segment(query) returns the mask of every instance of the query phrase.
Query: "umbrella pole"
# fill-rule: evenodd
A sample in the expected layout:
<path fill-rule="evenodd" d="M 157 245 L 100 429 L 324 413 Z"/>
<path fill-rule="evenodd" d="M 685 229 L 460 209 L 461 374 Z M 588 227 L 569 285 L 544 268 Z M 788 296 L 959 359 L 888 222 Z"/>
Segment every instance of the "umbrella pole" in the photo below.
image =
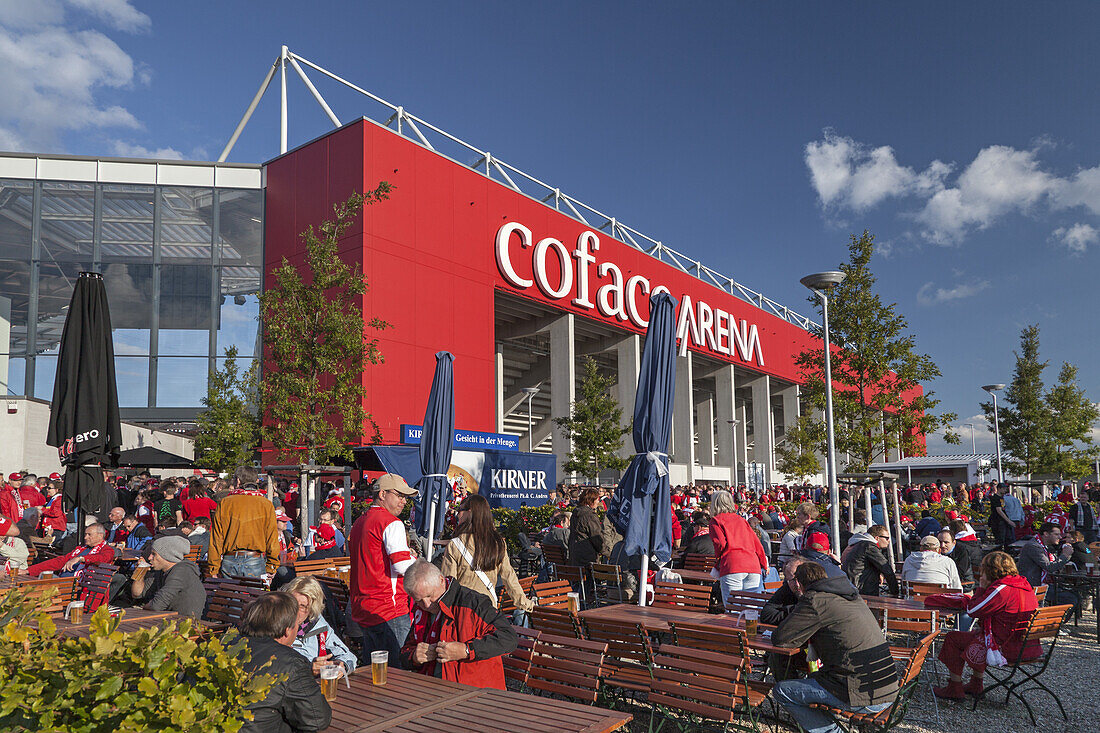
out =
<path fill-rule="evenodd" d="M 894 508 L 894 515 L 895 539 L 897 547 L 897 553 L 896 557 L 897 561 L 903 560 L 903 550 L 900 519 L 900 506 L 899 499 L 900 493 L 895 480 L 891 480 L 891 492 L 893 496 Z"/>
<path fill-rule="evenodd" d="M 428 535 L 425 544 L 425 557 L 430 563 L 433 557 L 435 532 L 436 510 L 436 502 L 433 498 L 429 508 L 429 512 Z"/>
<path fill-rule="evenodd" d="M 653 494 L 647 496 L 646 501 L 646 522 L 644 550 L 641 565 L 639 583 L 638 605 L 644 607 L 646 604 L 646 589 L 649 567 L 649 559 L 651 550 L 652 538 L 653 510 Z"/>

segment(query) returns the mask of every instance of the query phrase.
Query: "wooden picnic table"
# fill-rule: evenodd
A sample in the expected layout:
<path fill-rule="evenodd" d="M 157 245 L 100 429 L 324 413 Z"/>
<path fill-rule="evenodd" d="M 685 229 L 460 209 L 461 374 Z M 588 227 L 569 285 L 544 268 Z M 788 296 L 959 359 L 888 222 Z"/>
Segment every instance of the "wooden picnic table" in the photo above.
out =
<path fill-rule="evenodd" d="M 910 611 L 915 610 L 925 610 L 926 606 L 922 600 L 896 598 L 887 596 L 860 595 L 870 609 L 881 610 L 885 609 Z M 764 593 L 744 591 L 736 591 L 740 595 L 760 599 L 765 601 L 771 597 L 771 593 Z"/>
<path fill-rule="evenodd" d="M 679 574 L 684 582 L 696 584 L 711 585 L 717 581 L 711 576 L 709 571 L 702 571 L 682 569 L 674 569 L 673 572 Z"/>
<path fill-rule="evenodd" d="M 617 604 L 581 611 L 578 615 L 582 618 L 589 618 L 627 624 L 640 624 L 649 632 L 669 632 L 669 623 L 683 622 L 730 628 L 742 628 L 742 623 L 735 614 L 712 614 L 702 611 L 678 608 L 645 606 L 641 607 L 634 604 Z M 796 655 L 800 649 L 777 647 L 770 640 L 770 636 L 757 634 L 747 636 L 747 644 L 750 649 L 790 656 Z"/>
<path fill-rule="evenodd" d="M 619 729 L 632 720 L 629 714 L 547 698 L 507 691 L 477 688 L 390 667 L 386 686 L 373 686 L 370 666 L 365 666 L 349 676 L 350 689 L 341 681 L 337 698 L 332 704 L 332 723 L 326 730 L 333 733 L 424 733 L 440 731 L 468 731 L 482 733 L 489 731 L 543 731 L 547 733 L 605 733 Z"/>

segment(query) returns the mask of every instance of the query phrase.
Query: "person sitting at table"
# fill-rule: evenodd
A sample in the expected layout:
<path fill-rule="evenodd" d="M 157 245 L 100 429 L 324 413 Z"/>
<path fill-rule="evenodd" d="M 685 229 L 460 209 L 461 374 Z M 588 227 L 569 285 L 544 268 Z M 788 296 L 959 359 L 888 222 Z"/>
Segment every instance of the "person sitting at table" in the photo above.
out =
<path fill-rule="evenodd" d="M 332 662 L 341 663 L 345 674 L 349 674 L 356 669 L 356 656 L 348 648 L 324 617 L 326 597 L 321 583 L 312 576 L 298 576 L 279 589 L 294 596 L 299 606 L 299 623 L 293 647 L 297 652 L 311 662 L 314 675 L 319 675 L 322 667 Z"/>
<path fill-rule="evenodd" d="M 121 507 L 113 507 L 109 513 L 108 518 L 109 524 L 105 525 L 107 529 L 107 542 L 112 545 L 118 547 L 124 546 L 126 538 L 129 534 L 125 527 L 124 522 L 126 514 L 125 510 Z"/>
<path fill-rule="evenodd" d="M 962 699 L 968 694 L 980 697 L 984 690 L 983 677 L 988 658 L 986 641 L 987 635 L 1005 659 L 1026 661 L 1041 656 L 1041 647 L 1037 640 L 1023 644 L 1023 637 L 1032 614 L 1039 607 L 1034 592 L 1027 580 L 1018 573 L 1016 564 L 1009 554 L 996 550 L 985 557 L 980 566 L 978 586 L 974 594 L 942 594 L 925 597 L 925 605 L 929 608 L 959 609 L 979 622 L 981 628 L 971 631 L 952 631 L 946 634 L 938 658 L 949 670 L 949 681 L 946 686 L 932 689 L 937 698 Z M 966 664 L 974 670 L 971 679 L 964 687 L 961 680 Z"/>
<path fill-rule="evenodd" d="M 1020 550 L 1019 572 L 1034 588 L 1049 583 L 1051 574 L 1063 571 L 1073 554 L 1072 545 L 1062 545 L 1061 541 L 1062 535 L 1061 528 L 1053 522 L 1043 522 L 1040 526 L 1038 534 L 1026 542 Z M 1079 620 L 1081 612 L 1080 600 L 1076 593 L 1063 586 L 1058 588 L 1057 594 L 1048 593 L 1048 605 L 1069 604 L 1073 605 L 1075 618 Z"/>
<path fill-rule="evenodd" d="M 193 520 L 194 528 L 186 535 L 190 545 L 199 547 L 199 559 L 205 559 L 207 555 L 209 546 L 210 536 L 209 532 L 210 520 L 205 517 L 198 517 Z"/>
<path fill-rule="evenodd" d="M 790 521 L 785 527 L 781 536 L 779 549 L 777 559 L 777 564 L 783 565 L 796 555 L 803 527 L 802 523 L 796 513 L 795 518 Z"/>
<path fill-rule="evenodd" d="M 954 562 L 961 584 L 965 588 L 974 581 L 974 568 L 968 548 L 955 540 L 954 533 L 949 529 L 943 529 L 937 536 L 940 542 L 940 554 Z"/>
<path fill-rule="evenodd" d="M 761 581 L 769 566 L 769 561 L 759 538 L 746 521 L 737 512 L 737 506 L 729 490 L 720 489 L 712 494 L 710 532 L 715 550 L 715 571 L 719 578 L 719 583 L 723 604 L 727 602 L 731 591 L 758 591 L 762 589 Z"/>
<path fill-rule="evenodd" d="M 511 653 L 517 646 L 517 634 L 508 619 L 499 611 L 486 595 L 472 590 L 445 576 L 433 565 L 422 559 L 413 563 L 404 574 L 404 589 L 415 605 L 412 617 L 412 627 L 399 655 L 404 667 L 427 675 L 476 687 L 506 689 L 501 657 Z"/>
<path fill-rule="evenodd" d="M 125 549 L 140 553 L 145 549 L 146 544 L 152 540 L 152 534 L 146 527 L 136 516 L 131 514 L 126 516 L 123 520 L 123 525 L 127 532 L 125 543 Z"/>
<path fill-rule="evenodd" d="M 0 541 L 0 564 L 5 572 L 15 568 L 16 572 L 26 570 L 29 553 L 28 547 L 22 538 L 18 536 L 1 536 Z"/>
<path fill-rule="evenodd" d="M 691 524 L 694 529 L 694 533 L 684 546 L 684 554 L 698 554 L 710 557 L 715 556 L 713 540 L 710 536 L 710 518 L 706 512 L 697 511 L 693 514 Z"/>
<path fill-rule="evenodd" d="M 1068 533 L 1063 540 L 1063 544 L 1071 546 L 1074 550 L 1069 562 L 1076 566 L 1078 571 L 1084 573 L 1087 565 L 1091 564 L 1095 564 L 1095 555 L 1090 549 L 1085 541 L 1085 536 L 1082 531 L 1076 530 Z"/>
<path fill-rule="evenodd" d="M 841 566 L 854 586 L 858 589 L 860 594 L 879 596 L 881 583 L 884 578 L 891 594 L 897 595 L 899 585 L 892 566 L 884 551 L 889 545 L 890 540 L 887 528 L 882 525 L 874 525 L 866 532 L 853 534 L 842 557 Z"/>
<path fill-rule="evenodd" d="M 528 613 L 536 606 L 525 594 L 509 559 L 506 541 L 496 529 L 488 500 L 480 495 L 474 494 L 466 497 L 457 508 L 457 526 L 454 537 L 448 542 L 442 559 L 441 570 L 444 575 L 455 579 L 465 587 L 488 596 L 495 605 L 497 601 L 496 587 L 499 580 L 518 610 Z"/>
<path fill-rule="evenodd" d="M 310 663 L 292 648 L 299 628 L 299 607 L 294 595 L 282 592 L 270 592 L 259 597 L 246 608 L 241 624 L 241 631 L 249 648 L 250 658 L 243 666 L 246 673 L 279 676 L 263 700 L 249 704 L 253 719 L 244 723 L 239 733 L 272 733 L 284 731 L 321 731 L 331 723 L 331 709 L 313 675 Z"/>
<path fill-rule="evenodd" d="M 334 558 L 343 556 L 342 550 L 338 548 L 335 525 L 327 523 L 321 523 L 315 529 L 312 535 L 313 549 L 306 558 L 311 561 Z"/>
<path fill-rule="evenodd" d="M 50 482 L 46 488 L 46 503 L 42 508 L 39 526 L 43 536 L 53 539 L 56 546 L 66 536 L 67 522 L 62 493 L 63 484 L 59 482 Z"/>
<path fill-rule="evenodd" d="M 37 577 L 44 571 L 50 571 L 61 577 L 72 576 L 81 568 L 88 565 L 113 563 L 115 556 L 115 549 L 106 543 L 106 531 L 103 525 L 98 523 L 94 523 L 87 526 L 84 533 L 84 545 L 76 548 L 67 554 L 45 560 L 29 567 L 27 571 L 32 577 Z"/>
<path fill-rule="evenodd" d="M 185 537 L 168 536 L 157 538 L 152 542 L 149 563 L 153 571 L 151 578 L 147 574 L 147 569 L 139 566 L 133 572 L 130 589 L 131 596 L 136 603 L 148 599 L 144 606 L 145 610 L 160 611 L 174 611 L 181 615 L 197 619 L 202 615 L 206 601 L 206 594 L 197 564 L 184 558 L 192 547 Z"/>
<path fill-rule="evenodd" d="M 814 562 L 803 562 L 795 569 L 793 589 L 799 601 L 772 633 L 772 643 L 783 648 L 798 648 L 807 645 L 807 656 L 819 660 L 820 668 L 805 679 L 784 679 L 775 684 L 772 695 L 807 733 L 839 733 L 840 729 L 829 713 L 809 707 L 816 703 L 860 713 L 878 713 L 891 705 L 898 691 L 898 678 L 888 643 L 883 637 L 880 626 L 865 603 L 845 579 L 829 578 L 824 567 Z"/>
<path fill-rule="evenodd" d="M 940 540 L 934 536 L 926 536 L 921 538 L 919 551 L 911 554 L 905 559 L 901 574 L 902 580 L 911 582 L 943 584 L 947 589 L 962 590 L 961 579 L 955 562 L 942 554 Z"/>

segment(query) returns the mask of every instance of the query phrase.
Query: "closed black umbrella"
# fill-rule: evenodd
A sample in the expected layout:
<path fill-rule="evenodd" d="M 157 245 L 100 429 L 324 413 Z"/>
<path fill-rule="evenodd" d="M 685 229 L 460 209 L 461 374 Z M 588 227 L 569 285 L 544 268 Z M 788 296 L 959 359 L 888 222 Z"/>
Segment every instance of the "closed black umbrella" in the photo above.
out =
<path fill-rule="evenodd" d="M 442 528 L 446 514 L 447 502 L 451 496 L 447 473 L 451 462 L 455 422 L 453 375 L 454 356 L 449 352 L 441 351 L 436 354 L 436 367 L 424 417 L 419 453 L 422 478 L 417 484 L 420 494 L 417 500 L 416 531 L 422 536 L 427 536 L 428 543 L 426 553 L 431 558 L 435 532 Z"/>
<path fill-rule="evenodd" d="M 64 490 L 65 504 L 86 513 L 105 515 L 112 507 L 105 507 L 106 491 L 100 466 L 117 466 L 121 435 L 112 334 L 106 289 L 99 273 L 82 272 L 75 285 L 61 340 L 46 444 L 58 447 L 60 461 L 66 467 Z"/>

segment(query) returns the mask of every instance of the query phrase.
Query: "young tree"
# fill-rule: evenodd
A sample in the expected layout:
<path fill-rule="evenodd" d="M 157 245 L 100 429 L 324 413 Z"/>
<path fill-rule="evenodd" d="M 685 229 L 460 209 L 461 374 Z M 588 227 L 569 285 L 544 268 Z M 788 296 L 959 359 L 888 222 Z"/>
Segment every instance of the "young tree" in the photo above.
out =
<path fill-rule="evenodd" d="M 874 290 L 876 279 L 869 266 L 875 247 L 873 235 L 866 231 L 859 237 L 852 235 L 849 244 L 850 260 L 839 267 L 846 275 L 845 280 L 828 294 L 831 338 L 835 445 L 837 456 L 850 455 L 849 471 L 861 471 L 899 446 L 908 456 L 923 453 L 923 443 L 915 439 L 944 427 L 947 443 L 959 443 L 959 437 L 948 424 L 958 417 L 953 413 L 933 414 L 939 402 L 932 391 L 917 392 L 917 387 L 941 375 L 938 368 L 929 356 L 915 352 L 915 337 L 907 332 L 907 319 L 898 312 L 896 302 L 886 305 Z M 825 409 L 823 346 L 803 350 L 796 360 L 805 381 L 803 395 L 819 412 Z M 820 310 L 820 301 L 812 295 L 810 301 Z M 815 329 L 815 335 L 824 338 L 820 328 Z M 825 452 L 823 439 L 818 447 Z"/>
<path fill-rule="evenodd" d="M 260 297 L 266 364 L 261 383 L 263 414 L 263 437 L 272 444 L 278 454 L 302 462 L 351 457 L 347 442 L 360 440 L 369 425 L 377 437 L 377 426 L 363 408 L 362 373 L 367 364 L 382 363 L 377 336 L 367 337 L 366 328 L 379 332 L 390 325 L 375 317 L 365 324 L 360 305 L 368 283 L 359 265 L 347 265 L 337 253 L 340 240 L 365 207 L 388 199 L 392 186 L 382 181 L 376 190 L 355 194 L 333 207 L 334 218 L 302 233 L 307 255 L 302 267 L 295 267 L 286 259 L 272 272 L 271 285 Z"/>
<path fill-rule="evenodd" d="M 242 374 L 237 363 L 238 349 L 234 346 L 226 349 L 224 366 L 209 373 L 207 394 L 201 401 L 204 407 L 196 419 L 198 430 L 195 442 L 196 463 L 220 472 L 231 472 L 236 466 L 251 465 L 260 440 L 260 425 L 255 403 L 257 395 L 257 371 L 255 363 Z"/>
<path fill-rule="evenodd" d="M 572 403 L 569 417 L 554 418 L 554 422 L 573 443 L 573 451 L 567 454 L 564 470 L 596 478 L 602 469 L 623 470 L 629 465 L 628 461 L 617 455 L 616 451 L 622 447 L 624 435 L 631 432 L 631 428 L 621 426 L 622 411 L 611 392 L 616 382 L 612 377 L 601 375 L 595 360 L 587 356 L 584 362 L 584 376 L 580 386 L 581 395 Z"/>
<path fill-rule="evenodd" d="M 1009 470 L 1029 476 L 1040 468 L 1044 456 L 1052 453 L 1050 441 L 1050 413 L 1043 396 L 1044 388 L 1042 374 L 1049 363 L 1039 359 L 1039 329 L 1036 324 L 1022 329 L 1020 340 L 1020 350 L 1016 353 L 1016 365 L 1012 380 L 998 404 L 999 427 L 1002 450 L 1011 457 L 1006 466 Z M 992 401 L 980 403 L 991 429 L 994 430 L 994 413 Z"/>
<path fill-rule="evenodd" d="M 807 415 L 801 415 L 794 424 L 786 430 L 785 439 L 776 447 L 777 461 L 776 466 L 777 470 L 799 482 L 803 482 L 809 477 L 822 472 L 822 467 L 816 452 L 825 440 L 824 425 Z"/>
<path fill-rule="evenodd" d="M 1092 427 L 1100 416 L 1100 410 L 1087 396 L 1077 381 L 1078 367 L 1064 362 L 1059 373 L 1058 383 L 1047 393 L 1045 400 L 1049 415 L 1049 429 L 1050 451 L 1043 462 L 1042 470 L 1063 477 L 1078 478 L 1092 473 L 1092 462 L 1097 459 L 1098 449 L 1091 436 Z"/>

